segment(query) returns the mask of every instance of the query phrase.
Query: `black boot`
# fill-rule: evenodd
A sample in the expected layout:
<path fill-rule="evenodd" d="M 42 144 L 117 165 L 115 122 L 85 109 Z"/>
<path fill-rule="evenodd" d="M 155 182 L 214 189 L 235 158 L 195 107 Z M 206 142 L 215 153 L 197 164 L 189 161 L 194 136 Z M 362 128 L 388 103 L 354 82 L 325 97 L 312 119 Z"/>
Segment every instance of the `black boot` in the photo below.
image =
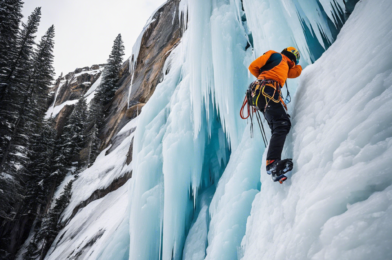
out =
<path fill-rule="evenodd" d="M 284 175 L 284 174 L 292 170 L 293 168 L 293 164 L 292 159 L 287 159 L 281 160 L 277 159 L 267 165 L 266 169 L 268 174 L 272 175 L 272 178 L 274 182 L 280 181 L 278 182 L 282 183 L 288 178 Z"/>

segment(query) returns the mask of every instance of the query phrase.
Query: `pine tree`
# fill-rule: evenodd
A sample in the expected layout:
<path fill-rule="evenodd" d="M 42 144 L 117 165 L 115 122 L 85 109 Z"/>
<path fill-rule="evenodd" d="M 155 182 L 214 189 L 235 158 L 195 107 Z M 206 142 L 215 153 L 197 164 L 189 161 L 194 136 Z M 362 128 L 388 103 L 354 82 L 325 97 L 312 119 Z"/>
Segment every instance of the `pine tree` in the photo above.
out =
<path fill-rule="evenodd" d="M 14 56 L 16 39 L 19 31 L 19 27 L 20 21 L 22 17 L 21 11 L 23 3 L 21 0 L 4 0 L 0 2 L 0 94 L 2 91 L 3 87 L 1 78 L 9 73 L 12 57 Z"/>
<path fill-rule="evenodd" d="M 90 167 L 94 162 L 100 151 L 99 149 L 101 144 L 101 141 L 99 137 L 99 131 L 103 125 L 104 121 L 103 120 L 104 115 L 103 112 L 103 107 L 101 99 L 96 95 L 91 102 L 88 112 L 88 116 L 86 126 L 86 135 L 88 139 L 88 152 L 87 167 Z"/>
<path fill-rule="evenodd" d="M 34 139 L 41 131 L 43 123 L 49 89 L 54 76 L 53 59 L 54 35 L 54 27 L 52 26 L 42 38 L 35 53 L 33 53 L 31 74 L 29 76 L 26 92 L 23 95 L 23 104 L 18 112 L 18 116 L 14 128 L 13 133 L 9 142 L 9 149 L 5 151 L 3 160 L 7 161 L 7 159 L 16 162 L 24 167 L 29 163 L 29 159 L 35 151 L 33 149 L 29 149 L 29 141 Z M 18 158 L 12 158 L 15 153 L 18 153 Z M 10 152 L 11 156 L 7 156 Z"/>
<path fill-rule="evenodd" d="M 18 91 L 20 87 L 26 84 L 27 78 L 29 74 L 30 67 L 30 63 L 29 61 L 33 52 L 33 48 L 35 44 L 34 40 L 36 32 L 37 32 L 41 16 L 41 8 L 36 8 L 33 12 L 28 18 L 27 24 L 22 23 L 22 30 L 17 36 L 14 48 L 13 46 L 14 51 L 11 51 L 10 63 L 6 73 L 0 78 L 1 82 L 0 101 L 4 101 L 8 98 L 12 98 L 12 94 Z"/>
<path fill-rule="evenodd" d="M 23 28 L 16 42 L 16 54 L 12 61 L 9 73 L 1 78 L 2 88 L 0 94 L 0 142 L 0 173 L 4 168 L 4 163 L 7 159 L 8 153 L 9 155 L 10 142 L 14 134 L 15 126 L 18 122 L 19 113 L 22 108 L 24 99 L 29 83 L 29 77 L 31 70 L 31 60 L 33 52 L 34 40 L 40 19 L 40 10 L 38 7 L 28 19 L 28 25 L 22 24 Z"/>
<path fill-rule="evenodd" d="M 52 177 L 52 173 L 54 170 L 54 162 L 55 144 L 56 132 L 49 124 L 49 122 L 45 122 L 39 135 L 34 136 L 31 142 L 31 148 L 34 152 L 31 156 L 31 162 L 28 168 L 28 175 L 26 175 L 25 200 L 25 210 L 33 212 L 33 214 L 38 214 L 47 203 L 47 199 L 50 193 L 54 191 L 57 183 Z"/>
<path fill-rule="evenodd" d="M 50 86 L 54 76 L 53 61 L 54 33 L 53 25 L 42 38 L 33 56 L 32 69 L 26 94 L 25 94 L 22 108 L 19 112 L 18 120 L 14 130 L 15 134 L 10 141 L 14 150 L 16 147 L 23 148 L 25 157 L 29 159 L 26 163 L 28 167 L 26 174 L 31 174 L 38 169 L 35 169 L 37 158 L 41 158 L 42 151 L 46 151 L 46 134 L 50 139 L 52 147 L 55 140 L 52 140 L 54 133 L 49 128 L 48 123 L 44 123 L 44 116 Z M 33 176 L 26 176 L 27 179 L 31 179 Z M 41 140 L 44 144 L 39 148 Z M 19 151 L 22 155 L 23 151 Z M 49 164 L 49 161 L 44 162 Z"/>
<path fill-rule="evenodd" d="M 93 126 L 91 129 L 88 138 L 89 136 L 89 140 L 88 147 L 89 151 L 87 163 L 87 167 L 89 167 L 92 165 L 99 154 L 100 150 L 99 150 L 101 143 L 101 141 L 99 137 L 99 129 L 97 124 L 95 122 Z"/>
<path fill-rule="evenodd" d="M 118 87 L 118 82 L 120 78 L 121 67 L 122 65 L 124 53 L 124 46 L 120 33 L 116 38 L 113 45 L 112 50 L 102 75 L 102 82 L 98 89 L 96 94 L 90 104 L 89 112 L 86 129 L 87 129 L 86 135 L 88 139 L 87 143 L 89 151 L 87 163 L 88 167 L 92 165 L 99 153 L 99 149 L 101 145 L 101 142 L 99 138 L 99 132 L 104 123 L 105 109 L 113 98 Z"/>
<path fill-rule="evenodd" d="M 41 40 L 37 47 L 37 51 L 33 54 L 32 72 L 29 78 L 28 92 L 25 97 L 23 110 L 20 114 L 28 118 L 24 119 L 37 122 L 35 126 L 43 122 L 43 118 L 47 108 L 46 105 L 49 91 L 55 75 L 53 64 L 54 57 L 53 52 L 55 31 L 54 26 L 51 26 Z"/>
<path fill-rule="evenodd" d="M 20 119 L 20 112 L 24 106 L 23 102 L 26 95 L 29 82 L 29 77 L 31 74 L 31 60 L 33 52 L 35 34 L 37 30 L 41 14 L 40 8 L 37 8 L 28 19 L 28 24 L 22 24 L 23 28 L 17 38 L 16 41 L 14 54 L 11 59 L 10 65 L 5 75 L 1 75 L 0 80 L 1 87 L 0 92 L 0 189 L 3 193 L 0 197 L 0 204 L 3 205 L 0 210 L 0 217 L 8 219 L 15 215 L 13 205 L 22 198 L 19 191 L 20 187 L 17 173 L 24 170 L 24 164 L 27 160 L 25 153 L 24 148 L 16 145 L 12 146 L 13 139 L 15 139 L 17 127 L 15 127 Z M 27 138 L 24 134 L 20 136 L 23 139 Z"/>
<path fill-rule="evenodd" d="M 63 132 L 59 139 L 59 153 L 56 159 L 56 165 L 58 169 L 59 174 L 64 175 L 67 171 L 71 169 L 71 166 L 77 166 L 71 170 L 76 170 L 80 167 L 79 163 L 75 163 L 79 158 L 79 152 L 85 147 L 86 143 L 85 129 L 86 125 L 87 115 L 87 107 L 85 99 L 81 98 L 78 102 L 75 107 L 73 111 L 69 117 L 64 127 Z"/>
<path fill-rule="evenodd" d="M 23 170 L 30 162 L 30 158 L 36 156 L 30 152 L 37 153 L 37 150 L 29 148 L 30 141 L 37 139 L 40 136 L 37 136 L 41 131 L 48 90 L 53 78 L 54 70 L 52 65 L 53 61 L 53 49 L 54 27 L 52 26 L 44 36 L 38 46 L 37 51 L 33 54 L 31 72 L 28 79 L 25 93 L 21 94 L 23 101 L 18 112 L 13 131 L 8 141 L 7 147 L 3 154 L 2 163 L 2 167 L 12 173 L 12 167 L 16 164 L 19 168 L 19 179 L 21 176 L 25 179 L 31 179 L 31 177 L 22 175 L 24 172 L 32 172 Z M 26 184 L 26 180 L 22 181 Z"/>
<path fill-rule="evenodd" d="M 32 150 L 36 151 L 31 158 L 31 165 L 28 166 L 29 174 L 26 179 L 24 206 L 24 211 L 29 212 L 37 218 L 33 227 L 33 232 L 38 232 L 42 223 L 42 214 L 45 213 L 50 203 L 47 199 L 52 197 L 55 189 L 57 187 L 56 182 L 51 174 L 53 171 L 53 163 L 55 148 L 55 143 L 56 131 L 50 126 L 50 122 L 45 122 L 40 135 L 34 138 L 32 142 Z M 36 235 L 32 238 L 26 252 L 25 259 L 35 259 L 39 258 L 40 252 L 39 248 L 36 242 Z"/>
<path fill-rule="evenodd" d="M 118 87 L 118 82 L 120 77 L 120 73 L 123 60 L 124 52 L 124 47 L 122 39 L 120 33 L 116 38 L 113 45 L 112 50 L 104 70 L 102 78 L 102 82 L 99 88 L 98 96 L 102 101 L 104 108 L 112 100 Z"/>
<path fill-rule="evenodd" d="M 27 249 L 27 251 L 24 255 L 24 259 L 39 259 L 37 258 L 43 259 L 60 230 L 65 226 L 61 221 L 61 216 L 65 209 L 69 204 L 72 193 L 72 187 L 74 180 L 71 180 L 65 187 L 63 192 L 60 197 L 56 199 L 54 207 L 50 210 L 48 214 L 43 218 L 40 230 L 35 234 Z"/>
<path fill-rule="evenodd" d="M 53 163 L 53 171 L 51 174 L 51 179 L 56 185 L 60 184 L 62 180 L 63 180 L 67 173 L 68 167 L 69 169 L 67 159 L 64 154 L 64 147 L 62 139 L 60 135 L 55 141 L 55 149 Z"/>

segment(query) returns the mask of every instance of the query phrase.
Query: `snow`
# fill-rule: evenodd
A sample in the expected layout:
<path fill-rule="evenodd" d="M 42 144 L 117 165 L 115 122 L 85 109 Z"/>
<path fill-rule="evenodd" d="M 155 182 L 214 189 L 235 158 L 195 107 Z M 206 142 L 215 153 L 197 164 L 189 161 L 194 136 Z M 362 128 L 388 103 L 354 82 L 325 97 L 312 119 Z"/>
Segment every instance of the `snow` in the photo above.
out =
<path fill-rule="evenodd" d="M 64 107 L 68 105 L 68 106 L 76 104 L 79 101 L 77 100 L 71 100 L 64 102 L 57 106 L 53 106 L 49 108 L 45 115 L 45 119 L 55 118 L 58 114 Z"/>
<path fill-rule="evenodd" d="M 308 66 L 303 73 L 297 95 L 290 142 L 285 151 L 285 155 L 293 158 L 295 167 L 291 178 L 283 185 L 272 184 L 262 165 L 261 176 L 262 187 L 253 204 L 251 216 L 248 221 L 246 235 L 243 240 L 244 260 L 251 259 L 391 259 L 392 223 L 386 219 L 392 215 L 392 179 L 390 161 L 392 157 L 392 64 L 388 58 L 392 53 L 390 46 L 392 38 L 392 17 L 379 14 L 392 12 L 392 1 L 363 1 L 358 3 L 352 15 L 343 28 L 337 40 L 314 65 Z"/>
<path fill-rule="evenodd" d="M 108 154 L 106 154 L 110 147 L 107 148 L 100 153 L 93 165 L 79 174 L 79 178 L 73 183 L 73 195 L 69 205 L 64 212 L 63 216 L 64 220 L 70 217 L 75 207 L 76 207 L 82 202 L 86 200 L 97 190 L 106 188 L 115 180 L 131 172 L 133 163 L 132 162 L 127 166 L 126 161 L 127 155 L 134 133 L 124 138 L 119 146 Z M 133 120 L 125 126 L 131 125 L 137 128 L 137 125 Z"/>
<path fill-rule="evenodd" d="M 68 257 L 74 257 L 78 256 L 78 259 L 128 259 L 129 233 L 129 210 L 131 206 L 131 195 L 132 190 L 131 185 L 132 180 L 128 180 L 128 182 L 115 191 L 111 192 L 102 198 L 91 202 L 85 207 L 80 209 L 76 215 L 72 218 L 63 230 L 61 230 L 45 259 L 64 259 Z M 71 200 L 69 205 L 65 210 L 62 216 L 64 221 L 70 218 L 73 211 L 79 204 L 87 199 L 97 190 L 107 188 L 116 179 L 132 171 L 132 164 L 126 165 L 126 159 L 130 144 L 134 134 L 127 134 L 118 147 L 106 155 L 106 153 L 110 147 L 102 151 L 92 166 L 80 173 L 78 178 L 74 181 Z M 137 118 L 132 120 L 122 129 L 118 135 L 124 135 L 130 129 L 137 127 Z M 75 177 L 69 173 L 56 192 L 55 197 L 58 197 L 64 186 Z"/>
<path fill-rule="evenodd" d="M 49 108 L 46 114 L 45 119 L 46 119 L 50 118 L 55 106 L 58 95 L 58 94 L 60 91 L 61 87 L 65 86 L 66 80 L 61 80 L 59 84 L 59 86 L 56 91 L 55 96 L 53 103 Z M 48 115 L 49 113 L 49 117 Z"/>
<path fill-rule="evenodd" d="M 104 70 L 104 66 L 100 67 L 100 68 L 96 70 L 84 71 L 78 73 L 73 76 L 71 83 L 72 83 L 79 77 L 85 74 L 92 75 L 94 76 L 95 75 L 102 72 Z"/>
<path fill-rule="evenodd" d="M 55 204 L 56 199 L 58 199 L 64 191 L 65 186 L 71 181 L 75 179 L 75 177 L 72 173 L 71 170 L 66 176 L 59 186 L 58 186 L 56 191 L 53 197 L 52 202 L 51 208 L 52 208 L 56 205 Z"/>
<path fill-rule="evenodd" d="M 138 123 L 138 117 L 137 117 L 133 119 L 122 128 L 117 135 L 121 135 L 131 130 L 136 128 Z"/>
<path fill-rule="evenodd" d="M 86 103 L 89 104 L 94 97 L 96 93 L 97 88 L 98 88 L 101 83 L 102 79 L 102 73 L 100 76 L 89 89 L 85 95 L 84 96 L 86 99 Z"/>
<path fill-rule="evenodd" d="M 45 259 L 88 259 L 127 259 L 128 253 L 126 249 L 115 250 L 110 247 L 114 244 L 119 245 L 124 249 L 129 242 L 128 223 L 127 215 L 129 214 L 130 200 L 129 198 L 131 179 L 127 183 L 117 190 L 110 193 L 103 198 L 94 201 L 89 204 L 78 213 L 59 234 L 54 242 Z"/>

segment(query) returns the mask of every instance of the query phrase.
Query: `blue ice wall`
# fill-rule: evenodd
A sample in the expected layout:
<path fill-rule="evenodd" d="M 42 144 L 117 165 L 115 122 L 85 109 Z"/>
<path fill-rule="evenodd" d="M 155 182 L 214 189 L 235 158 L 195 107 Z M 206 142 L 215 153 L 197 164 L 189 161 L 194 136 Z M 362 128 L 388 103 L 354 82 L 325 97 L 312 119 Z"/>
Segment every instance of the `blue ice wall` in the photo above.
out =
<path fill-rule="evenodd" d="M 180 4 L 181 17 L 188 22 L 181 42 L 167 59 L 164 70 L 169 72 L 157 87 L 155 93 L 143 109 L 136 132 L 133 152 L 134 164 L 132 196 L 129 225 L 130 238 L 129 249 L 129 259 L 165 259 L 236 259 L 253 200 L 260 188 L 260 169 L 264 147 L 256 127 L 254 139 L 250 137 L 248 121 L 240 119 L 239 112 L 248 84 L 255 79 L 248 72 L 247 68 L 252 60 L 270 49 L 280 51 L 289 46 L 296 46 L 301 52 L 301 63 L 304 67 L 316 60 L 333 42 L 344 21 L 345 2 L 324 0 L 183 0 Z M 294 93 L 298 82 L 292 80 L 290 85 Z"/>

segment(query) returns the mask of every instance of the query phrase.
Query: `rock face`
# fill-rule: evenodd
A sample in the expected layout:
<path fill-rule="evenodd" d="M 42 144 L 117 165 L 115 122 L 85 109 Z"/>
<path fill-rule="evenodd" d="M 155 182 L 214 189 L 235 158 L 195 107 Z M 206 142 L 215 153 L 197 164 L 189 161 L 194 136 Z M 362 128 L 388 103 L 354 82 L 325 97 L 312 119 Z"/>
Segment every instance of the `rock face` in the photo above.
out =
<path fill-rule="evenodd" d="M 62 104 L 67 101 L 76 100 L 80 99 L 84 95 L 85 95 L 90 88 L 100 76 L 104 68 L 104 63 L 99 65 L 94 65 L 90 67 L 78 68 L 73 72 L 68 73 L 64 76 L 61 75 L 57 80 L 50 94 L 49 102 L 48 106 L 58 106 Z M 61 133 L 62 129 L 64 125 L 64 120 L 70 115 L 73 110 L 73 106 L 67 105 L 62 108 L 62 110 L 55 116 L 56 120 L 56 130 Z"/>
<path fill-rule="evenodd" d="M 137 116 L 140 112 L 142 108 L 152 95 L 157 85 L 163 77 L 163 67 L 166 60 L 175 46 L 179 43 L 182 33 L 179 16 L 179 0 L 172 0 L 165 4 L 156 12 L 152 18 L 152 22 L 142 36 L 140 50 L 137 57 L 132 56 L 130 59 L 125 61 L 122 67 L 121 78 L 119 82 L 119 87 L 111 104 L 109 104 L 109 115 L 105 120 L 105 125 L 100 135 L 102 142 L 102 150 L 110 144 L 112 139 L 124 125 Z M 89 89 L 100 76 L 104 68 L 104 64 L 89 67 L 79 68 L 58 79 L 51 93 L 51 104 L 58 106 L 68 101 L 77 100 L 87 93 Z M 73 105 L 65 105 L 55 118 L 56 130 L 61 133 L 64 125 L 65 121 L 71 113 L 73 109 Z M 130 63 L 134 64 L 134 69 L 130 68 Z"/>
<path fill-rule="evenodd" d="M 57 131 L 57 135 L 60 136 L 62 132 L 62 130 L 65 124 L 67 119 L 70 115 L 72 112 L 74 108 L 74 105 L 66 105 L 60 112 L 57 116 L 55 122 L 56 122 L 55 127 L 55 128 Z"/>
<path fill-rule="evenodd" d="M 149 99 L 152 95 L 157 85 L 163 77 L 163 66 L 172 49 L 179 43 L 182 35 L 178 10 L 179 0 L 174 0 L 168 2 L 158 10 L 152 18 L 153 21 L 145 32 L 142 38 L 139 54 L 137 58 L 131 56 L 130 62 L 135 60 L 136 66 L 132 71 L 127 70 L 123 75 L 120 86 L 110 107 L 110 113 L 102 133 L 104 147 L 108 146 L 112 137 L 128 122 L 135 117 L 137 113 Z M 131 88 L 131 94 L 128 100 L 128 95 Z M 129 64 L 125 64 L 124 67 L 129 66 Z M 133 75 L 133 84 L 131 85 Z"/>
<path fill-rule="evenodd" d="M 55 105 L 59 105 L 64 102 L 68 100 L 73 100 L 78 99 L 87 92 L 93 83 L 98 79 L 102 72 L 104 68 L 104 63 L 99 65 L 94 65 L 90 67 L 78 68 L 74 71 L 62 76 L 57 80 L 54 88 L 51 94 L 55 96 L 56 92 L 60 89 L 58 93 L 56 98 Z"/>

